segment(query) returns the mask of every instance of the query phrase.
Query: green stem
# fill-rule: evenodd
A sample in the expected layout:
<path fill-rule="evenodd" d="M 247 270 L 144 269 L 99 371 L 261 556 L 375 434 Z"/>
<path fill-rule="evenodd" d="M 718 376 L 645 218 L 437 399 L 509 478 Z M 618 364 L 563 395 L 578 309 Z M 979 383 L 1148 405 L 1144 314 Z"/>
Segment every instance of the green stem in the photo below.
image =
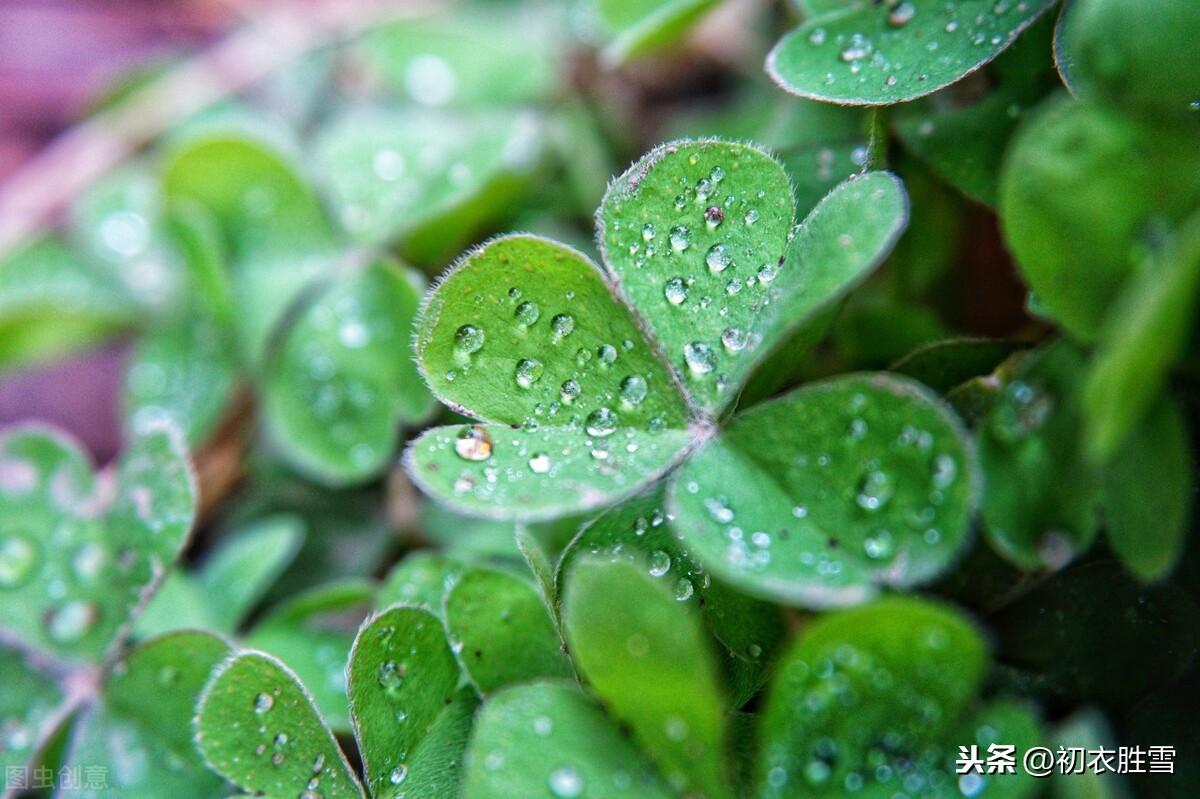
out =
<path fill-rule="evenodd" d="M 869 171 L 886 168 L 887 162 L 888 133 L 887 129 L 886 108 L 880 107 L 871 110 L 868 117 L 867 126 L 867 156 L 864 166 L 864 171 Z"/>

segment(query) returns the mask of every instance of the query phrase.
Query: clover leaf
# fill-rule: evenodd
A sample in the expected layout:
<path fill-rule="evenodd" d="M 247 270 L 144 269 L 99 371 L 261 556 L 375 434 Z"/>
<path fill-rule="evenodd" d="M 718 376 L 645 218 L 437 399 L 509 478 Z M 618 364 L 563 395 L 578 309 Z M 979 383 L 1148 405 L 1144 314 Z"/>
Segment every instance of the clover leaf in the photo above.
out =
<path fill-rule="evenodd" d="M 196 486 L 178 431 L 170 427 L 154 427 L 136 436 L 116 467 L 97 476 L 77 442 L 46 428 L 26 426 L 8 429 L 0 437 L 0 588 L 6 599 L 0 606 L 0 627 L 29 647 L 68 661 L 100 662 L 120 639 L 181 550 L 191 530 L 196 501 Z"/>
<path fill-rule="evenodd" d="M 1024 0 L 1017 2 L 986 0 L 959 0 L 947 3 L 930 0 L 907 0 L 898 4 L 859 0 L 815 17 L 783 37 L 767 57 L 767 72 L 784 90 L 807 98 L 849 105 L 889 105 L 919 98 L 957 81 L 996 57 L 1044 12 L 1055 4 L 1055 0 Z"/>

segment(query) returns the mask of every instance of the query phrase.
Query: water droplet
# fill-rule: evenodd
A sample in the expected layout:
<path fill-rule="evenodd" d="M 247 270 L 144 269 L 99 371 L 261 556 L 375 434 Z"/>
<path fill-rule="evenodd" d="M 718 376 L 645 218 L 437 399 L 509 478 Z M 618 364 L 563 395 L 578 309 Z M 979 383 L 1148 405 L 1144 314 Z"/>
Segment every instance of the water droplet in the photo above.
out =
<path fill-rule="evenodd" d="M 552 330 L 554 335 L 560 338 L 563 338 L 570 335 L 575 330 L 575 320 L 573 316 L 564 313 L 555 315 L 551 321 Z"/>
<path fill-rule="evenodd" d="M 389 660 L 380 666 L 378 674 L 379 684 L 390 694 L 394 694 L 401 687 L 404 677 L 404 667 L 394 661 Z"/>
<path fill-rule="evenodd" d="M 560 799 L 573 799 L 582 795 L 584 788 L 583 778 L 575 767 L 570 765 L 565 765 L 553 770 L 549 776 L 548 785 L 554 796 Z"/>
<path fill-rule="evenodd" d="M 635 406 L 640 404 L 646 398 L 648 391 L 648 386 L 646 381 L 641 375 L 630 375 L 621 382 L 619 389 L 621 400 L 627 404 Z"/>
<path fill-rule="evenodd" d="M 671 568 L 672 560 L 669 554 L 662 550 L 655 550 L 649 557 L 649 574 L 656 577 L 660 577 L 666 574 Z"/>
<path fill-rule="evenodd" d="M 715 204 L 706 208 L 704 215 L 707 229 L 711 230 L 715 229 L 724 221 L 725 215 L 724 210 Z"/>
<path fill-rule="evenodd" d="M 274 699 L 271 694 L 263 692 L 256 695 L 253 706 L 256 714 L 263 714 L 271 710 L 274 704 Z"/>
<path fill-rule="evenodd" d="M 851 36 L 846 47 L 840 52 L 839 57 L 846 62 L 851 62 L 863 59 L 871 55 L 874 50 L 873 45 L 867 37 L 860 33 L 856 33 Z"/>
<path fill-rule="evenodd" d="M 459 432 L 455 440 L 454 448 L 457 455 L 465 460 L 478 462 L 486 460 L 491 456 L 493 448 L 493 442 L 490 434 L 486 428 L 478 425 L 474 425 L 465 428 Z"/>
<path fill-rule="evenodd" d="M 643 225 L 642 232 L 642 237 L 644 241 L 649 242 L 655 238 L 657 233 L 655 226 L 653 223 L 648 222 Z"/>
<path fill-rule="evenodd" d="M 687 249 L 690 243 L 688 235 L 690 230 L 685 226 L 676 226 L 670 231 L 669 238 L 670 244 L 673 250 L 677 252 L 682 252 Z"/>
<path fill-rule="evenodd" d="M 547 737 L 553 732 L 553 722 L 548 716 L 538 716 L 533 723 L 533 728 L 535 733 L 542 737 Z"/>
<path fill-rule="evenodd" d="M 827 34 L 824 28 L 819 27 L 811 31 L 808 37 L 811 44 L 819 46 L 826 42 Z"/>
<path fill-rule="evenodd" d="M 681 305 L 687 298 L 687 288 L 685 282 L 682 277 L 678 277 L 669 278 L 664 287 L 664 295 L 668 301 L 673 305 Z"/>
<path fill-rule="evenodd" d="M 564 403 L 569 404 L 581 395 L 581 386 L 575 379 L 568 379 L 561 384 L 560 391 L 560 395 Z"/>
<path fill-rule="evenodd" d="M 517 362 L 515 372 L 515 379 L 518 386 L 525 389 L 531 388 L 541 377 L 544 371 L 544 366 L 539 360 L 530 358 L 523 358 Z"/>
<path fill-rule="evenodd" d="M 737 353 L 745 348 L 747 341 L 747 334 L 739 328 L 733 327 L 728 327 L 723 330 L 721 337 L 722 344 L 726 350 L 732 353 Z"/>
<path fill-rule="evenodd" d="M 585 428 L 588 434 L 597 437 L 606 437 L 616 431 L 619 419 L 617 413 L 606 407 L 600 407 L 593 411 L 586 419 Z"/>
<path fill-rule="evenodd" d="M 455 333 L 454 347 L 456 352 L 463 355 L 471 355 L 483 347 L 485 339 L 484 330 L 470 324 L 459 327 Z"/>
<path fill-rule="evenodd" d="M 399 785 L 404 782 L 408 775 L 408 769 L 406 765 L 400 764 L 393 768 L 389 775 L 389 782 L 393 785 Z"/>
<path fill-rule="evenodd" d="M 39 551 L 32 539 L 20 534 L 9 534 L 0 541 L 0 588 L 11 589 L 25 584 L 35 574 L 39 561 Z"/>
<path fill-rule="evenodd" d="M 747 210 L 744 216 L 744 224 L 749 227 L 754 225 L 759 220 L 759 212 L 755 209 L 752 208 Z"/>
<path fill-rule="evenodd" d="M 597 358 L 600 364 L 604 366 L 608 366 L 615 362 L 618 356 L 617 348 L 609 344 L 604 344 L 597 348 Z"/>
<path fill-rule="evenodd" d="M 84 637 L 92 628 L 99 617 L 99 607 L 94 603 L 82 600 L 73 600 L 50 612 L 46 620 L 47 632 L 52 639 L 60 643 L 73 643 Z"/>
<path fill-rule="evenodd" d="M 860 478 L 856 500 L 857 504 L 863 509 L 874 512 L 885 506 L 894 493 L 894 483 L 890 475 L 879 469 L 870 469 Z"/>
<path fill-rule="evenodd" d="M 732 261 L 726 245 L 722 243 L 718 243 L 709 248 L 705 257 L 705 262 L 711 273 L 719 273 L 723 271 L 731 265 Z"/>
<path fill-rule="evenodd" d="M 951 456 L 947 454 L 940 454 L 933 460 L 933 470 L 931 480 L 935 488 L 944 489 L 950 486 L 954 481 L 957 475 L 957 465 L 955 459 Z"/>
<path fill-rule="evenodd" d="M 912 2 L 906 0 L 891 10 L 887 19 L 890 26 L 897 27 L 902 27 L 911 21 L 916 16 L 916 8 Z"/>
<path fill-rule="evenodd" d="M 530 470 L 538 474 L 545 474 L 551 469 L 551 461 L 547 453 L 542 452 L 538 452 L 527 462 Z"/>
<path fill-rule="evenodd" d="M 712 372 L 716 366 L 716 354 L 709 345 L 699 342 L 691 342 L 684 346 L 684 356 L 685 362 L 691 372 L 696 375 L 702 375 Z"/>
<path fill-rule="evenodd" d="M 880 528 L 871 535 L 865 538 L 863 545 L 865 554 L 870 558 L 874 560 L 884 559 L 890 556 L 894 552 L 893 539 L 889 530 Z"/>
<path fill-rule="evenodd" d="M 541 313 L 541 308 L 535 303 L 530 301 L 526 301 L 519 304 L 515 310 L 514 316 L 521 325 L 528 327 L 536 323 L 540 317 Z"/>
<path fill-rule="evenodd" d="M 675 588 L 675 597 L 677 601 L 685 601 L 691 598 L 694 593 L 694 586 L 692 582 L 685 577 L 681 577 L 677 582 Z"/>

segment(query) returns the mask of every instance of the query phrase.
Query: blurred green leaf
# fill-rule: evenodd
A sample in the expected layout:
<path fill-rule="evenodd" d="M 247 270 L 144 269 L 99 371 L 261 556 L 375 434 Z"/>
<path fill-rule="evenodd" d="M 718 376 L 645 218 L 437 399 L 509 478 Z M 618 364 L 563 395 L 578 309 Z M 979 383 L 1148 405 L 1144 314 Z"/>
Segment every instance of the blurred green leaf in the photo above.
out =
<path fill-rule="evenodd" d="M 596 27 L 607 42 L 602 51 L 602 59 L 608 66 L 616 66 L 667 47 L 680 39 L 712 8 L 717 4 L 718 0 L 586 0 L 585 8 L 590 22 Z"/>
<path fill-rule="evenodd" d="M 3 720 L 4 745 L 0 747 L 0 765 L 8 775 L 10 768 L 19 768 L 28 764 L 48 742 L 58 726 L 65 722 L 61 709 L 66 698 L 62 690 L 49 675 L 41 673 L 37 659 L 7 646 L 0 646 L 0 716 Z"/>

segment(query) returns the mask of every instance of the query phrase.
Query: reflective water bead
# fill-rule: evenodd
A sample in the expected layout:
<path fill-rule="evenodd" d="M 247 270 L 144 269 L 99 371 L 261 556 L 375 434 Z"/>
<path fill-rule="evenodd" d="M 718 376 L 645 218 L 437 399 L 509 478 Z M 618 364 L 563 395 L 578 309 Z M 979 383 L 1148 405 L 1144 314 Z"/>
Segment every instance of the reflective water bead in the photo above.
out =
<path fill-rule="evenodd" d="M 539 306 L 534 302 L 526 301 L 519 304 L 515 310 L 514 315 L 518 322 L 526 327 L 534 325 L 540 317 L 541 311 Z"/>
<path fill-rule="evenodd" d="M 593 411 L 586 419 L 585 428 L 589 435 L 600 437 L 605 437 L 612 434 L 617 428 L 619 417 L 615 412 L 606 407 L 600 407 Z"/>
<path fill-rule="evenodd" d="M 544 370 L 544 365 L 539 360 L 530 358 L 525 358 L 517 361 L 515 372 L 515 380 L 518 386 L 525 389 L 531 388 L 541 377 Z"/>
<path fill-rule="evenodd" d="M 684 356 L 685 362 L 691 372 L 697 375 L 709 374 L 716 368 L 716 354 L 709 345 L 699 342 L 690 342 L 684 346 Z"/>
<path fill-rule="evenodd" d="M 648 391 L 648 386 L 646 381 L 641 375 L 630 375 L 621 382 L 619 389 L 621 400 L 630 405 L 638 405 L 646 398 Z"/>
<path fill-rule="evenodd" d="M 705 262 L 709 270 L 713 273 L 719 273 L 723 271 L 731 265 L 732 261 L 726 245 L 722 243 L 718 243 L 709 248 L 705 257 Z"/>
<path fill-rule="evenodd" d="M 475 353 L 483 347 L 485 340 L 485 335 L 482 329 L 469 324 L 459 327 L 455 333 L 454 347 L 457 353 L 468 355 Z"/>
<path fill-rule="evenodd" d="M 483 426 L 475 425 L 463 429 L 456 437 L 454 445 L 456 454 L 465 460 L 478 462 L 486 460 L 491 456 L 493 448 L 493 441 L 487 429 Z"/>
<path fill-rule="evenodd" d="M 686 301 L 687 297 L 687 288 L 685 282 L 682 277 L 677 276 L 669 279 L 664 286 L 664 295 L 668 301 L 673 305 L 679 305 Z"/>

